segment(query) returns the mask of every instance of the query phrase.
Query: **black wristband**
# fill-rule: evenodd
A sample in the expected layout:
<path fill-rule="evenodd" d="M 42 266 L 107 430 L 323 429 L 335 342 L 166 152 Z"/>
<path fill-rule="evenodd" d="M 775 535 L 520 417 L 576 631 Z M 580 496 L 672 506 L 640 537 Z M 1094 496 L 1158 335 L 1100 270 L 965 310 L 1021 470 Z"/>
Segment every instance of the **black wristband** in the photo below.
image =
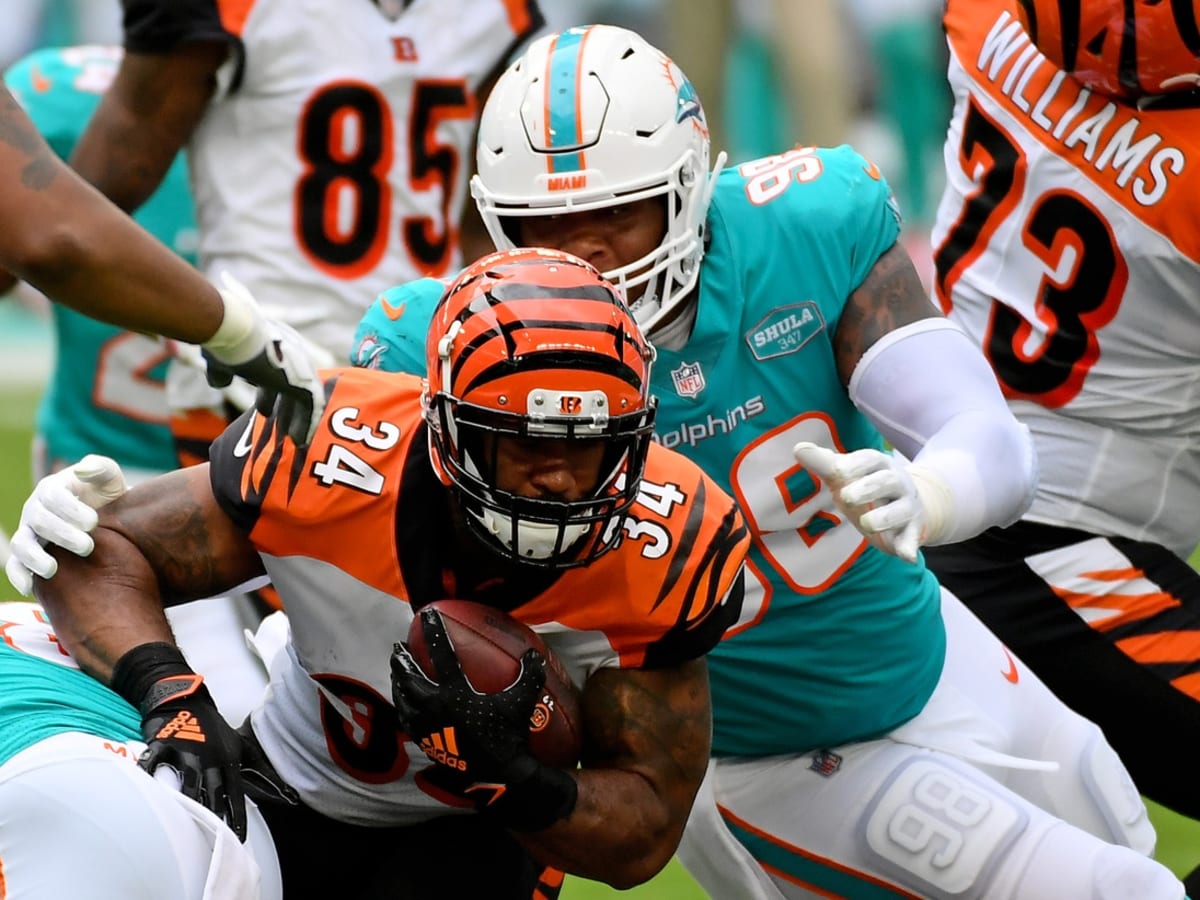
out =
<path fill-rule="evenodd" d="M 151 696 L 154 687 L 164 678 L 195 675 L 179 648 L 166 642 L 150 642 L 133 648 L 119 658 L 114 667 L 110 686 L 117 693 L 138 709 L 144 715 L 157 704 Z"/>
<path fill-rule="evenodd" d="M 504 794 L 479 811 L 493 816 L 504 826 L 515 831 L 524 832 L 540 831 L 571 815 L 575 808 L 578 797 L 578 785 L 574 777 L 566 771 L 540 764 L 529 777 L 515 784 L 510 784 Z"/>

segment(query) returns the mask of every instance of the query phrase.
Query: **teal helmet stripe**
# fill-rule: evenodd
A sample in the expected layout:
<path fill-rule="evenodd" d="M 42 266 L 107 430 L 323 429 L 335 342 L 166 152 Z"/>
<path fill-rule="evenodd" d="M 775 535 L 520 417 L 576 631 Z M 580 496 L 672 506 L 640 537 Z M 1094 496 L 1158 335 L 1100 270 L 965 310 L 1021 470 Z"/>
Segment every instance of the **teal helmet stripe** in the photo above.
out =
<path fill-rule="evenodd" d="M 587 28 L 572 28 L 561 33 L 556 40 L 548 65 L 547 92 L 547 135 L 551 154 L 548 158 L 549 171 L 553 173 L 579 171 L 583 166 L 583 157 L 581 152 L 565 153 L 553 152 L 561 148 L 577 147 L 582 141 L 581 124 L 578 118 L 580 59 Z"/>

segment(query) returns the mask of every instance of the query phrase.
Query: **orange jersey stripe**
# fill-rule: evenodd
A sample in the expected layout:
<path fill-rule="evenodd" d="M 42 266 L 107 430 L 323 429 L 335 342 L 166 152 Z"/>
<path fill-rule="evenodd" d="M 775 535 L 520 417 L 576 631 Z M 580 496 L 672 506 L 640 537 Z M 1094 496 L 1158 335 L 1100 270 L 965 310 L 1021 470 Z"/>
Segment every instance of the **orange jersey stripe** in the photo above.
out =
<path fill-rule="evenodd" d="M 510 27 L 516 36 L 522 36 L 532 27 L 532 18 L 529 6 L 529 0 L 502 0 L 508 19 Z"/>
<path fill-rule="evenodd" d="M 1172 680 L 1170 683 L 1178 690 L 1196 700 L 1200 700 L 1200 673 L 1191 673 Z"/>
<path fill-rule="evenodd" d="M 1146 578 L 1146 574 L 1142 569 L 1134 567 L 1118 569 L 1110 569 L 1081 572 L 1080 577 L 1096 581 L 1120 583 L 1137 581 Z"/>
<path fill-rule="evenodd" d="M 1103 595 L 1079 593 L 1055 587 L 1055 593 L 1074 609 L 1095 608 L 1118 611 L 1116 615 L 1105 617 L 1089 623 L 1098 631 L 1106 631 L 1127 623 L 1144 619 L 1170 608 L 1179 606 L 1179 600 L 1168 593 L 1157 592 L 1135 595 L 1111 594 Z"/>
<path fill-rule="evenodd" d="M 211 442 L 219 436 L 230 423 L 224 417 L 208 409 L 192 409 L 175 412 L 170 419 L 170 429 L 177 440 L 200 441 Z"/>
<path fill-rule="evenodd" d="M 215 0 L 223 27 L 230 33 L 240 37 L 244 30 L 245 24 L 257 0 Z"/>
<path fill-rule="evenodd" d="M 1190 631 L 1165 631 L 1158 633 L 1131 636 L 1116 642 L 1117 647 L 1125 654 L 1141 664 L 1170 663 L 1190 662 L 1200 658 L 1200 632 Z"/>

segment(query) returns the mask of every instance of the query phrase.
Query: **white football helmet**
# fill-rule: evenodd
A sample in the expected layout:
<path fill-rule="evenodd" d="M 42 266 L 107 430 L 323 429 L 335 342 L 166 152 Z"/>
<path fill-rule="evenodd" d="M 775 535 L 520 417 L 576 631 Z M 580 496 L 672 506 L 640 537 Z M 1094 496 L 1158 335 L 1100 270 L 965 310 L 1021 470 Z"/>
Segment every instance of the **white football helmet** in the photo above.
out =
<path fill-rule="evenodd" d="M 699 99 L 685 75 L 669 58 L 634 32 L 605 24 L 575 28 L 539 39 L 501 75 L 482 112 L 477 145 L 477 173 L 470 187 L 488 232 L 498 249 L 512 248 L 521 244 L 512 218 L 566 214 L 666 195 L 666 233 L 659 246 L 645 257 L 603 274 L 628 296 L 628 289 L 645 283 L 645 293 L 632 304 L 637 321 L 648 334 L 691 291 L 698 277 L 707 209 L 716 175 L 725 160 L 723 152 L 709 173 L 709 132 Z"/>

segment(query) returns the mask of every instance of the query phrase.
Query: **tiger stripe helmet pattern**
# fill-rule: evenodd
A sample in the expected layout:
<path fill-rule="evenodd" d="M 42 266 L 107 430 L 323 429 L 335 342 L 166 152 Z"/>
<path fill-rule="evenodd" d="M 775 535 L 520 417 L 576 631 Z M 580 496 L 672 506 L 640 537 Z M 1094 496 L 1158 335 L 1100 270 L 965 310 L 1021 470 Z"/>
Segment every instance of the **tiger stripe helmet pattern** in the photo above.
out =
<path fill-rule="evenodd" d="M 447 288 L 436 307 L 426 341 L 427 390 L 424 411 L 430 433 L 429 452 L 435 471 L 464 507 L 468 524 L 493 548 L 523 563 L 558 569 L 584 565 L 618 545 L 622 537 L 621 518 L 635 500 L 653 428 L 655 405 L 649 394 L 650 367 L 655 355 L 616 288 L 588 263 L 569 254 L 553 250 L 518 248 L 489 254 L 465 269 Z M 497 437 L 604 442 L 599 481 L 589 496 L 575 500 L 525 497 L 498 487 L 492 448 Z"/>
<path fill-rule="evenodd" d="M 1017 0 L 1018 14 L 1030 38 L 1050 61 L 1095 90 L 1116 97 L 1129 98 L 1196 89 L 1200 84 L 1200 0 Z"/>

